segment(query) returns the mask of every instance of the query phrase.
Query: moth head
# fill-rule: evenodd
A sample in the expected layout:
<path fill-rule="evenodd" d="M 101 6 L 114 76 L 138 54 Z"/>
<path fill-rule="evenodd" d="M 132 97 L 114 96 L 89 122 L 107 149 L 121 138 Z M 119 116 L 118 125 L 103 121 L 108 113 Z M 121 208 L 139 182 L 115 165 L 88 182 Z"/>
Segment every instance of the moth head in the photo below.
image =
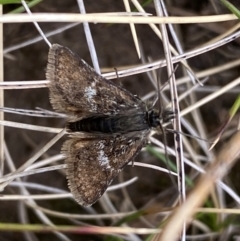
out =
<path fill-rule="evenodd" d="M 169 109 L 164 109 L 161 114 L 157 111 L 153 110 L 149 110 L 147 113 L 147 117 L 149 125 L 154 128 L 157 127 L 159 127 L 161 124 L 168 123 L 175 117 L 175 115 L 173 111 Z"/>

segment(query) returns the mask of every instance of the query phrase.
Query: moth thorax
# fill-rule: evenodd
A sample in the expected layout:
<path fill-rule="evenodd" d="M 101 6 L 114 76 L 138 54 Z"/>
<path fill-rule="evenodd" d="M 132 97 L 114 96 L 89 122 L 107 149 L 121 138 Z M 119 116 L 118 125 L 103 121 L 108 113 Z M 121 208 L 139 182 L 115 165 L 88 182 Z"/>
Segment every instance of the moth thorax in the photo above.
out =
<path fill-rule="evenodd" d="M 148 111 L 147 114 L 147 118 L 149 126 L 154 127 L 158 127 L 160 124 L 159 114 L 156 112 L 152 110 L 150 111 Z"/>

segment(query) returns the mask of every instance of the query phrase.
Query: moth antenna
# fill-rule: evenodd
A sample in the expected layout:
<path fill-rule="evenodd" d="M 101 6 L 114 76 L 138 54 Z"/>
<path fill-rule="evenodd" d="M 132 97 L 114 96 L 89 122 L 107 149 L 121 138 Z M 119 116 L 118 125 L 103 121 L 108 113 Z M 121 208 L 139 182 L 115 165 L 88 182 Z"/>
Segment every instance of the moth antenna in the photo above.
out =
<path fill-rule="evenodd" d="M 184 133 L 185 132 L 180 132 L 175 130 L 169 129 L 166 128 L 165 130 L 172 133 L 177 134 L 181 134 L 187 137 L 194 138 L 192 139 L 197 139 L 208 143 L 211 144 L 215 142 L 209 141 L 207 140 L 198 136 L 196 136 Z"/>

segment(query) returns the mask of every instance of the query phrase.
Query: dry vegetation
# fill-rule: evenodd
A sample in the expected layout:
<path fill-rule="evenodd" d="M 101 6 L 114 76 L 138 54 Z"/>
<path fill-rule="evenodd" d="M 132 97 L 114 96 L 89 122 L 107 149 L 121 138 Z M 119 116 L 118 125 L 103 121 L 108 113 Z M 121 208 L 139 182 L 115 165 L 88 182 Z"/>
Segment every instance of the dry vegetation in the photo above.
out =
<path fill-rule="evenodd" d="M 0 187 L 3 191 L 0 196 L 0 241 L 11 240 L 144 240 L 174 240 L 174 235 L 181 235 L 182 240 L 198 240 L 240 240 L 239 216 L 240 170 L 239 163 L 235 162 L 239 156 L 240 139 L 238 131 L 239 115 L 232 119 L 219 141 L 213 149 L 209 150 L 211 143 L 218 135 L 221 128 L 229 116 L 229 112 L 240 91 L 240 57 L 240 27 L 240 22 L 217 0 L 194 1 L 190 0 L 165 0 L 167 15 L 182 17 L 170 19 L 174 25 L 161 25 L 161 21 L 152 18 L 144 16 L 133 16 L 132 21 L 146 22 L 132 25 L 132 32 L 128 22 L 130 17 L 126 15 L 114 18 L 107 13 L 127 12 L 124 3 L 128 1 L 90 0 L 84 2 L 86 13 L 105 13 L 100 16 L 89 16 L 88 20 L 74 15 L 72 20 L 68 14 L 80 12 L 76 0 L 60 1 L 44 0 L 30 9 L 33 14 L 25 17 L 9 15 L 0 19 L 4 22 L 3 37 L 4 84 L 0 85 L 5 89 L 3 106 L 17 113 L 4 113 L 1 123 L 4 128 L 4 136 L 0 136 L 1 151 L 4 156 L 3 175 L 0 179 Z M 137 177 L 132 183 L 109 192 L 90 208 L 83 208 L 72 199 L 67 186 L 63 167 L 64 159 L 60 154 L 61 146 L 67 135 L 57 141 L 53 138 L 65 125 L 64 118 L 48 118 L 25 115 L 27 110 L 36 110 L 37 107 L 52 111 L 46 86 L 45 71 L 49 46 L 40 36 L 32 20 L 37 21 L 45 35 L 53 33 L 48 39 L 50 43 L 58 43 L 69 48 L 93 66 L 90 54 L 96 52 L 97 57 L 94 61 L 94 67 L 99 65 L 104 76 L 122 84 L 127 89 L 146 101 L 150 106 L 157 91 L 157 79 L 162 84 L 171 81 L 171 92 L 168 84 L 162 92 L 165 107 L 172 104 L 170 93 L 177 99 L 181 113 L 168 128 L 179 128 L 177 121 L 181 121 L 182 132 L 201 137 L 202 140 L 182 136 L 183 155 L 175 155 L 174 134 L 167 131 L 167 140 L 169 161 L 164 164 L 163 136 L 155 134 L 149 138 L 151 142 L 151 148 L 144 149 L 136 158 L 134 166 L 128 165 L 112 184 L 120 184 Z M 162 14 L 156 1 L 151 1 L 143 7 L 145 12 L 157 16 Z M 82 23 L 83 20 L 88 21 L 94 46 L 89 47 Z M 29 232 L 32 224 L 41 224 L 34 230 L 41 231 L 45 226 L 59 228 L 54 232 Z M 15 9 L 20 5 L 12 4 L 3 6 L 4 15 Z M 178 174 L 178 178 L 167 171 L 163 172 L 158 168 L 169 169 L 173 166 Z M 163 46 L 176 48 L 176 42 L 179 47 L 171 53 L 164 54 Z M 171 57 L 181 52 L 191 57 L 187 60 Z M 140 60 L 132 36 L 135 34 L 142 57 Z M 46 16 L 54 18 L 53 13 L 65 13 L 62 17 L 56 16 L 54 21 L 47 21 Z M 135 0 L 130 3 L 132 11 L 140 8 Z M 240 9 L 239 1 L 230 1 Z M 159 29 L 163 32 L 163 42 L 159 37 Z M 170 57 L 166 69 L 165 62 L 166 56 Z M 36 13 L 44 13 L 48 14 L 43 18 Z M 119 79 L 116 79 L 115 67 L 118 71 Z M 205 83 L 200 86 L 196 78 Z M 19 175 L 26 171 L 22 176 L 15 175 L 18 168 Z M 79 229 L 70 231 L 76 224 Z M 11 173 L 15 179 L 7 179 Z M 62 225 L 68 225 L 64 233 Z M 74 19 L 80 23 L 73 26 Z M 26 226 L 19 226 L 15 224 L 31 224 Z M 22 232 L 11 232 L 19 228 Z M 178 69 L 172 72 L 178 62 Z M 182 206 L 186 195 L 187 202 Z M 184 218 L 187 224 L 184 231 Z M 46 147 L 52 140 L 52 146 Z M 185 189 L 182 181 L 185 177 Z M 46 168 L 40 173 L 39 168 Z M 238 37 L 232 41 L 234 34 Z M 194 50 L 193 55 L 187 54 Z M 57 170 L 51 171 L 55 166 Z"/>

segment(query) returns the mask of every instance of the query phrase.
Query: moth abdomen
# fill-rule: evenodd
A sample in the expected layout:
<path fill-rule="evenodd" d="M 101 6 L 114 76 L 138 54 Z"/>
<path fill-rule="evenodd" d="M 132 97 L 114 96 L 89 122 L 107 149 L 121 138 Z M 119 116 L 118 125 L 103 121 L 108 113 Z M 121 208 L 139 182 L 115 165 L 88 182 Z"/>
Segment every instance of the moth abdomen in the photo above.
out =
<path fill-rule="evenodd" d="M 113 133 L 113 130 L 115 130 L 114 125 L 115 127 L 114 119 L 112 118 L 96 117 L 88 117 L 90 118 L 86 118 L 73 122 L 68 122 L 67 125 L 67 130 L 70 132 L 78 132 L 97 133 Z"/>
<path fill-rule="evenodd" d="M 126 116 L 122 115 L 116 116 L 105 116 L 91 117 L 82 119 L 75 122 L 70 122 L 67 124 L 67 128 L 69 132 L 84 132 L 91 133 L 122 134 L 130 132 L 147 130 L 152 126 L 149 126 L 149 124 L 147 120 L 147 113 L 140 113 L 142 114 L 138 114 Z"/>

